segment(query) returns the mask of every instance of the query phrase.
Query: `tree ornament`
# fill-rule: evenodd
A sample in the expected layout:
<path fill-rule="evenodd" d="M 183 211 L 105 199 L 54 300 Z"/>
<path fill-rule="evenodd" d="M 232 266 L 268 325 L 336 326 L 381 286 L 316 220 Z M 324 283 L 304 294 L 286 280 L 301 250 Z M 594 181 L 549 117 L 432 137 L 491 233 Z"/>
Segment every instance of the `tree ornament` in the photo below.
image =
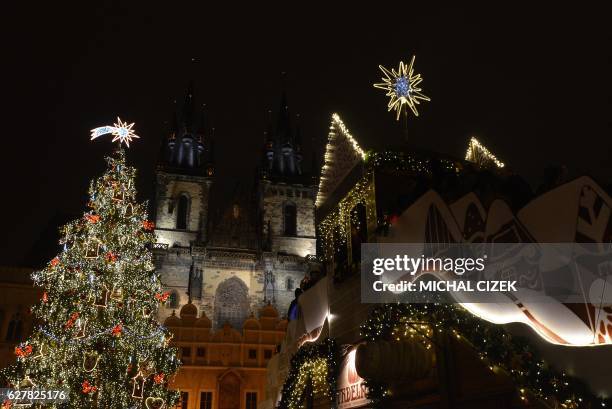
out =
<path fill-rule="evenodd" d="M 123 327 L 121 323 L 119 323 L 113 327 L 111 331 L 111 335 L 115 337 L 119 337 L 122 335 Z"/>
<path fill-rule="evenodd" d="M 113 200 L 116 202 L 123 202 L 125 198 L 125 196 L 124 192 L 120 189 L 116 189 L 115 191 L 114 189 Z"/>
<path fill-rule="evenodd" d="M 85 332 L 87 321 L 81 318 L 78 318 L 75 323 L 75 324 L 77 331 L 76 336 L 75 334 L 75 339 L 80 339 L 85 337 Z"/>
<path fill-rule="evenodd" d="M 144 307 L 143 308 L 143 317 L 145 318 L 149 318 L 151 316 L 152 312 L 151 308 L 150 308 L 146 306 Z"/>
<path fill-rule="evenodd" d="M 41 358 L 44 354 L 47 347 L 46 348 L 46 344 L 41 344 L 36 348 L 36 352 L 32 357 L 32 359 L 36 359 Z"/>
<path fill-rule="evenodd" d="M 44 291 L 41 298 L 43 303 L 47 303 L 48 301 L 48 294 L 45 290 L 45 293 Z"/>
<path fill-rule="evenodd" d="M 144 221 L 143 222 L 143 226 L 144 230 L 151 231 L 154 229 L 155 225 L 155 223 L 151 221 L 146 220 Z"/>
<path fill-rule="evenodd" d="M 96 214 L 86 214 L 85 217 L 89 223 L 95 224 L 96 223 L 99 221 L 100 221 L 100 216 Z"/>
<path fill-rule="evenodd" d="M 96 240 L 95 240 L 88 242 L 86 246 L 86 253 L 85 258 L 93 259 L 98 257 L 100 248 L 100 242 Z"/>
<path fill-rule="evenodd" d="M 111 294 L 110 298 L 116 301 L 122 301 L 123 297 L 123 291 L 121 287 L 115 286 L 114 286 L 112 291 Z"/>
<path fill-rule="evenodd" d="M 153 379 L 155 384 L 160 384 L 164 383 L 165 379 L 165 374 L 163 373 L 159 373 L 155 375 Z"/>
<path fill-rule="evenodd" d="M 144 383 L 146 379 L 143 375 L 142 372 L 139 371 L 136 376 L 132 378 L 133 386 L 133 390 L 132 397 L 135 398 L 141 399 L 143 398 L 144 390 Z"/>
<path fill-rule="evenodd" d="M 20 381 L 19 385 L 19 389 L 33 388 L 37 386 L 37 384 L 31 379 L 29 375 L 27 375 Z"/>
<path fill-rule="evenodd" d="M 165 407 L 165 403 L 162 398 L 152 397 L 148 397 L 145 401 L 145 405 L 147 409 L 162 409 Z"/>
<path fill-rule="evenodd" d="M 117 122 L 112 125 L 114 126 L 108 126 L 98 127 L 91 130 L 91 141 L 103 135 L 112 134 L 113 138 L 112 142 L 119 141 L 119 145 L 121 146 L 121 143 L 125 143 L 128 148 L 130 143 L 135 137 L 136 139 L 141 138 L 135 134 L 133 129 L 134 123 L 128 124 L 127 122 L 123 122 L 118 116 L 117 118 Z M 117 165 L 117 172 L 121 171 L 121 165 Z"/>
<path fill-rule="evenodd" d="M 77 318 L 78 320 L 79 314 L 78 312 L 73 312 L 67 322 L 65 323 L 65 327 L 66 329 L 71 328 L 75 325 Z"/>
<path fill-rule="evenodd" d="M 30 345 L 26 345 L 22 347 L 21 346 L 15 347 L 15 355 L 19 358 L 24 358 L 32 354 L 33 350 L 32 346 Z"/>
<path fill-rule="evenodd" d="M 97 366 L 100 359 L 100 357 L 98 353 L 94 351 L 90 352 L 86 352 L 84 353 L 83 364 L 83 369 L 84 371 L 89 373 L 94 371 Z"/>
<path fill-rule="evenodd" d="M 104 285 L 103 284 L 101 293 L 98 296 L 95 301 L 95 306 L 100 307 L 106 308 L 107 306 L 108 299 L 109 293 L 108 289 L 106 285 Z"/>
<path fill-rule="evenodd" d="M 165 303 L 169 297 L 170 293 L 168 290 L 167 292 L 155 294 L 155 299 L 160 302 L 163 303 Z"/>
<path fill-rule="evenodd" d="M 130 203 L 129 203 L 125 206 L 124 213 L 124 217 L 131 217 L 133 214 L 133 205 Z"/>
<path fill-rule="evenodd" d="M 118 256 L 111 251 L 110 251 L 106 253 L 105 257 L 106 261 L 110 263 L 112 262 L 116 262 L 118 258 Z"/>
<path fill-rule="evenodd" d="M 154 371 L 154 363 L 148 360 L 143 361 L 139 366 L 139 371 L 146 377 L 150 376 Z"/>
<path fill-rule="evenodd" d="M 53 267 L 57 266 L 60 262 L 59 258 L 57 257 L 56 257 L 52 259 L 50 263 Z"/>
<path fill-rule="evenodd" d="M 84 380 L 82 384 L 82 392 L 85 394 L 91 394 L 97 391 L 98 389 L 97 387 L 92 385 L 88 380 Z"/>

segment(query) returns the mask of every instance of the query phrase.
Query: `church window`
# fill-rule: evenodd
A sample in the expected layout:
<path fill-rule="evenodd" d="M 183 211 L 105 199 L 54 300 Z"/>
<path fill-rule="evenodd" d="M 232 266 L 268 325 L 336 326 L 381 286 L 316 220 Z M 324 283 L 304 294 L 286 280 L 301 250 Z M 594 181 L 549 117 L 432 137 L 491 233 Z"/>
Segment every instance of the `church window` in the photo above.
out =
<path fill-rule="evenodd" d="M 185 194 L 183 194 L 179 197 L 177 209 L 177 213 L 176 228 L 180 230 L 185 230 L 187 229 L 189 213 L 189 197 Z"/>
<path fill-rule="evenodd" d="M 179 303 L 177 291 L 172 291 L 169 296 L 169 300 L 168 304 L 169 308 L 173 308 L 174 309 L 178 308 Z"/>
<path fill-rule="evenodd" d="M 284 236 L 296 236 L 297 232 L 297 215 L 296 208 L 295 204 L 287 203 L 284 207 Z"/>
<path fill-rule="evenodd" d="M 197 357 L 202 358 L 206 357 L 206 348 L 202 347 L 198 347 L 197 350 Z"/>
<path fill-rule="evenodd" d="M 23 327 L 23 323 L 22 318 L 20 313 L 15 313 L 11 319 L 8 325 L 6 337 L 6 341 L 20 341 L 22 336 Z"/>
<path fill-rule="evenodd" d="M 182 347 L 182 352 L 181 350 L 182 356 L 183 358 L 187 358 L 190 357 L 191 353 L 191 348 L 189 347 Z"/>
<path fill-rule="evenodd" d="M 200 409 L 212 409 L 212 392 L 208 391 L 202 391 L 200 395 Z"/>
<path fill-rule="evenodd" d="M 257 392 L 246 392 L 246 409 L 257 409 Z"/>
<path fill-rule="evenodd" d="M 289 277 L 286 280 L 286 288 L 288 291 L 293 290 L 294 290 L 294 283 L 293 278 Z"/>
<path fill-rule="evenodd" d="M 253 359 L 251 360 L 257 359 L 257 350 L 255 349 L 249 349 L 248 354 L 248 359 Z"/>
<path fill-rule="evenodd" d="M 215 293 L 214 306 L 214 325 L 218 328 L 223 326 L 226 322 L 236 329 L 240 329 L 249 312 L 248 288 L 244 282 L 240 278 L 233 276 L 220 283 Z"/>
<path fill-rule="evenodd" d="M 267 349 L 265 350 L 264 351 L 264 359 L 268 360 L 271 359 L 272 355 L 272 350 Z"/>

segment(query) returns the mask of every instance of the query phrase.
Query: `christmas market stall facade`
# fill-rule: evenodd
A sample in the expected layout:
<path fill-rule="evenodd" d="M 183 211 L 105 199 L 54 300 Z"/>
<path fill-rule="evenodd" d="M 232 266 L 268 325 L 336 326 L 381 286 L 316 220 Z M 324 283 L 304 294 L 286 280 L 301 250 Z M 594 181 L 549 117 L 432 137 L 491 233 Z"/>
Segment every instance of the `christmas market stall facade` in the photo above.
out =
<path fill-rule="evenodd" d="M 612 199 L 591 178 L 583 177 L 553 187 L 534 198 L 529 187 L 477 139 L 470 139 L 465 159 L 401 148 L 376 152 L 363 150 L 338 115 L 333 115 L 316 204 L 319 253 L 325 273 L 299 297 L 300 316 L 289 323 L 280 351 L 268 364 L 266 399 L 260 407 L 267 408 L 481 408 L 610 407 L 612 376 L 598 364 L 612 358 L 609 321 L 612 317 L 609 306 L 588 304 L 516 307 L 503 317 L 486 305 L 480 309 L 464 304 L 368 304 L 361 301 L 360 261 L 362 243 L 429 243 L 492 242 L 501 237 L 509 243 L 610 242 Z M 607 228 L 592 228 L 603 223 Z"/>

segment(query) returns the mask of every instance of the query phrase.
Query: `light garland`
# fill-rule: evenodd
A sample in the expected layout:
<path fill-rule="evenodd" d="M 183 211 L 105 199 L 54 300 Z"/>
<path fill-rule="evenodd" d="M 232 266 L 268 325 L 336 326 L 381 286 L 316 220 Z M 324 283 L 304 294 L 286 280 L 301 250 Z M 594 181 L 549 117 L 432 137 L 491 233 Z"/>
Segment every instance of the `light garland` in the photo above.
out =
<path fill-rule="evenodd" d="M 333 237 L 334 229 L 338 229 L 344 244 L 350 235 L 350 226 L 349 221 L 351 212 L 356 205 L 361 204 L 366 205 L 368 198 L 373 195 L 373 184 L 370 177 L 365 177 L 360 180 L 338 204 L 335 210 L 326 217 L 318 226 L 321 240 L 325 246 L 333 242 Z M 368 218 L 375 217 L 375 209 L 371 206 L 365 206 L 368 213 Z"/>
<path fill-rule="evenodd" d="M 350 236 L 350 222 L 351 212 L 357 204 L 366 205 L 367 219 L 372 220 L 376 218 L 376 210 L 374 204 L 374 191 L 373 174 L 377 171 L 406 172 L 417 174 L 431 174 L 433 166 L 431 160 L 399 152 L 382 152 L 378 153 L 370 152 L 367 156 L 364 175 L 326 217 L 318 225 L 319 233 L 324 249 L 333 244 L 333 232 L 337 230 L 343 240 L 339 244 L 344 245 Z M 452 172 L 457 172 L 456 164 L 449 160 L 443 159 L 438 161 L 445 171 Z M 332 255 L 326 254 L 327 259 Z"/>
<path fill-rule="evenodd" d="M 319 207 L 326 199 L 329 180 L 333 178 L 332 169 L 332 164 L 339 167 L 338 149 L 342 138 L 346 140 L 351 148 L 351 152 L 342 152 L 345 156 L 343 160 L 352 162 L 347 169 L 343 169 L 343 171 L 349 171 L 358 160 L 364 161 L 366 158 L 366 154 L 341 120 L 338 114 L 334 113 L 332 119 L 328 136 L 328 141 L 325 150 L 324 159 L 316 198 L 315 202 L 315 206 Z M 339 175 L 338 176 L 343 177 L 346 175 Z"/>
<path fill-rule="evenodd" d="M 319 343 L 308 343 L 302 346 L 292 358 L 288 375 L 283 386 L 281 399 L 276 409 L 301 409 L 304 393 L 310 381 L 312 387 L 312 395 L 326 396 L 329 400 L 331 409 L 336 407 L 336 386 L 339 367 L 340 351 L 334 339 L 328 338 Z"/>
<path fill-rule="evenodd" d="M 393 69 L 389 70 L 380 64 L 379 68 L 383 73 L 382 83 L 373 84 L 374 87 L 387 91 L 386 96 L 389 96 L 388 111 L 395 110 L 398 121 L 406 106 L 410 108 L 414 115 L 418 117 L 417 105 L 422 101 L 430 101 L 430 98 L 421 93 L 421 89 L 419 85 L 422 81 L 421 75 L 414 72 L 414 67 L 415 56 L 413 56 L 409 64 L 404 64 L 404 62 L 400 62 L 398 70 Z"/>
<path fill-rule="evenodd" d="M 468 146 L 466 153 L 465 160 L 473 162 L 478 164 L 481 166 L 485 165 L 487 161 L 493 162 L 497 167 L 502 168 L 506 165 L 502 162 L 492 153 L 474 137 L 471 137 Z"/>
<path fill-rule="evenodd" d="M 457 339 L 465 341 L 475 349 L 481 359 L 493 372 L 504 371 L 514 380 L 521 400 L 527 403 L 530 397 L 536 397 L 555 407 L 571 409 L 583 408 L 588 409 L 612 407 L 612 399 L 594 396 L 585 386 L 562 371 L 555 370 L 539 356 L 526 340 L 513 336 L 501 326 L 493 324 L 474 316 L 462 307 L 450 304 L 388 304 L 374 308 L 366 321 L 361 327 L 361 333 L 368 341 L 387 340 L 399 341 L 406 338 L 416 338 L 428 348 L 434 347 L 432 340 L 435 333 L 448 333 Z M 375 408 L 384 408 L 389 394 L 388 386 L 367 378 L 368 396 Z"/>

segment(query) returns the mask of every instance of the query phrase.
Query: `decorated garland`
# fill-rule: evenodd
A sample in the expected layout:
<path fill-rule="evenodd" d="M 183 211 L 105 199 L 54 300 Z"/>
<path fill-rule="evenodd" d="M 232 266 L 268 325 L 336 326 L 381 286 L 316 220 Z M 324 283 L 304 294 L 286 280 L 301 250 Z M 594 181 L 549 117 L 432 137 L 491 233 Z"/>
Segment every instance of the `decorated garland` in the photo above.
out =
<path fill-rule="evenodd" d="M 351 212 L 358 203 L 366 206 L 368 219 L 376 218 L 374 206 L 367 202 L 373 200 L 374 190 L 373 175 L 375 171 L 380 170 L 395 172 L 407 172 L 415 174 L 431 174 L 434 167 L 434 161 L 422 155 L 413 155 L 401 152 L 386 151 L 382 152 L 369 152 L 365 153 L 365 160 L 364 175 L 336 206 L 334 210 L 323 219 L 318 227 L 324 249 L 334 245 L 334 232 L 338 232 L 341 239 L 340 245 L 344 245 L 350 236 L 350 224 Z M 435 161 L 440 168 L 448 172 L 457 172 L 460 165 L 445 158 Z"/>
<path fill-rule="evenodd" d="M 492 371 L 504 371 L 509 374 L 518 388 L 521 400 L 527 402 L 530 396 L 534 396 L 553 406 L 571 409 L 612 407 L 612 399 L 593 396 L 588 387 L 579 381 L 549 366 L 528 343 L 525 339 L 512 335 L 502 327 L 480 319 L 459 306 L 448 304 L 388 304 L 374 308 L 361 328 L 362 335 L 369 341 L 383 340 L 400 340 L 407 337 L 419 339 L 428 347 L 432 347 L 432 336 L 434 332 L 451 332 L 456 338 L 466 340 L 478 353 L 480 357 Z M 372 380 L 366 380 L 368 396 L 375 408 L 383 408 L 389 392 L 386 386 Z"/>
<path fill-rule="evenodd" d="M 283 386 L 282 397 L 277 407 L 279 409 L 301 409 L 301 402 L 309 382 L 311 382 L 313 395 L 323 395 L 328 397 L 332 408 L 336 408 L 336 384 L 340 354 L 339 349 L 334 339 L 328 338 L 319 343 L 308 343 L 301 347 L 292 358 L 289 373 Z"/>

